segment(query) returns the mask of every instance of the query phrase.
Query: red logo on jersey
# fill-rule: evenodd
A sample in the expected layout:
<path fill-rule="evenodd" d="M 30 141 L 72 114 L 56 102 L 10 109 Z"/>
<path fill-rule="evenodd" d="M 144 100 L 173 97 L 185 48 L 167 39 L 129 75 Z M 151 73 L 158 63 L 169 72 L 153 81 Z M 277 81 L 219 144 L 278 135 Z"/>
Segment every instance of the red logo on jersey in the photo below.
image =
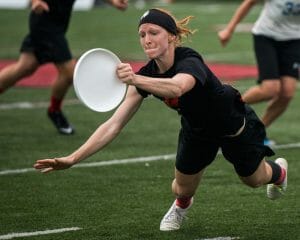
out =
<path fill-rule="evenodd" d="M 180 108 L 179 107 L 179 99 L 177 98 L 171 98 L 169 99 L 165 98 L 164 100 L 165 104 L 166 104 L 170 107 L 176 109 Z"/>

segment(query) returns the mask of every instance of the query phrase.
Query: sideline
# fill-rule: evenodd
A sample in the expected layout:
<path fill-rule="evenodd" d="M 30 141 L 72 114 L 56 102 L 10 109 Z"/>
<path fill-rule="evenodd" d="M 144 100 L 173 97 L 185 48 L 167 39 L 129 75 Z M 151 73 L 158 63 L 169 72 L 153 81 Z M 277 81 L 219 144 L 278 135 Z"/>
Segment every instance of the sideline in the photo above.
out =
<path fill-rule="evenodd" d="M 154 156 L 142 157 L 123 159 L 109 160 L 96 162 L 82 163 L 75 165 L 71 168 L 81 168 L 98 167 L 115 165 L 128 164 L 133 163 L 148 162 L 162 160 L 171 160 L 175 159 L 176 154 L 169 154 L 165 155 L 158 155 Z M 0 171 L 0 176 L 17 174 L 21 174 L 36 171 L 34 168 L 25 168 L 21 169 L 9 169 Z M 278 149 L 283 149 L 300 148 L 300 142 L 296 143 L 292 143 L 280 145 L 275 145 L 271 148 L 275 150 Z"/>
<path fill-rule="evenodd" d="M 78 227 L 72 227 L 70 228 L 65 228 L 49 230 L 41 231 L 30 232 L 16 233 L 12 233 L 4 235 L 0 235 L 0 240 L 4 240 L 16 238 L 23 237 L 29 237 L 34 236 L 45 235 L 59 233 L 67 232 L 72 231 L 77 231 L 82 229 Z"/>

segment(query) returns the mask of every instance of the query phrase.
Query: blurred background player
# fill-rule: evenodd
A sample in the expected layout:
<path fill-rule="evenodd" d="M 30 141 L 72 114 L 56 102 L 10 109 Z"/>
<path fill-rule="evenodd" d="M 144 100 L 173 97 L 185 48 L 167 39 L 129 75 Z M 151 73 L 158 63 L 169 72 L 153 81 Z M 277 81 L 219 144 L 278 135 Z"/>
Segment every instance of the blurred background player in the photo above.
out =
<path fill-rule="evenodd" d="M 270 126 L 287 108 L 296 91 L 297 85 L 297 80 L 299 79 L 300 59 L 300 0 L 269 0 L 265 2 L 261 13 L 252 30 L 255 51 L 259 74 L 258 83 L 260 84 L 252 87 L 245 92 L 242 97 L 245 102 L 250 104 L 257 103 L 264 101 L 269 101 L 266 109 L 262 117 L 262 121 L 266 127 Z M 229 22 L 225 29 L 218 33 L 219 38 L 223 46 L 227 44 L 231 37 L 237 25 L 247 14 L 255 4 L 263 1 L 255 0 L 244 0 L 238 8 Z M 275 142 L 265 138 L 265 144 L 272 146 Z"/>
<path fill-rule="evenodd" d="M 72 10 L 75 0 L 31 0 L 31 10 L 29 18 L 29 33 L 24 39 L 21 46 L 19 58 L 17 62 L 6 67 L 0 71 L 0 94 L 11 87 L 17 82 L 34 73 L 40 65 L 50 62 L 54 63 L 58 73 L 57 77 L 53 83 L 50 104 L 47 111 L 48 116 L 55 126 L 60 134 L 70 135 L 74 133 L 74 128 L 71 126 L 61 110 L 62 102 L 69 88 L 72 84 L 75 61 L 73 58 L 65 35 L 68 28 Z M 127 8 L 127 0 L 110 0 L 109 2 L 118 9 L 123 10 Z"/>

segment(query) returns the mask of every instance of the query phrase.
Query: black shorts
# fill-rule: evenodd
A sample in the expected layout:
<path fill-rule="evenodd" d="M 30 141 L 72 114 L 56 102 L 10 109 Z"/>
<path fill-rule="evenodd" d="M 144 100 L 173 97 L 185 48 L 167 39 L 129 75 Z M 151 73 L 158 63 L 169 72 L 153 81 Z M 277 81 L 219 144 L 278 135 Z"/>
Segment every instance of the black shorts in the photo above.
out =
<path fill-rule="evenodd" d="M 254 47 L 258 68 L 259 74 L 258 83 L 261 83 L 263 80 L 278 79 L 282 76 L 290 76 L 299 79 L 300 65 L 300 39 L 296 40 L 281 41 L 277 41 L 271 38 L 265 36 L 259 35 L 253 35 L 254 43 Z"/>
<path fill-rule="evenodd" d="M 25 37 L 21 46 L 20 52 L 29 52 L 33 53 L 36 57 L 40 64 L 43 64 L 49 62 L 58 63 L 62 63 L 68 61 L 72 59 L 72 55 L 68 45 L 67 39 L 65 38 L 64 34 L 60 33 L 62 34 L 40 35 L 36 37 L 30 34 Z"/>
<path fill-rule="evenodd" d="M 246 122 L 245 127 L 241 134 L 236 137 L 209 137 L 195 136 L 191 137 L 191 135 L 186 133 L 185 129 L 182 128 L 179 135 L 178 146 L 176 161 L 176 169 L 185 174 L 196 174 L 207 166 L 212 163 L 216 156 L 219 149 L 221 150 L 225 159 L 232 163 L 238 175 L 244 177 L 250 176 L 255 172 L 263 158 L 266 156 L 271 156 L 275 154 L 271 149 L 263 144 L 264 139 L 266 135 L 264 126 L 255 113 L 249 106 L 246 106 L 246 114 L 245 118 Z"/>

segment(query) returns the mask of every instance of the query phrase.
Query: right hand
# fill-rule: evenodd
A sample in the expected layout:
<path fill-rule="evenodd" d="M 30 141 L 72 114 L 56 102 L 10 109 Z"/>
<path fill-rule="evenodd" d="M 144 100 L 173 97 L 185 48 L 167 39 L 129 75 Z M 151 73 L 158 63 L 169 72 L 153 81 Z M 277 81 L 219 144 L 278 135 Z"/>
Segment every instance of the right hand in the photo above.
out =
<path fill-rule="evenodd" d="M 231 37 L 232 34 L 231 31 L 230 31 L 226 29 L 222 30 L 218 32 L 218 37 L 223 47 L 225 47 L 229 41 Z"/>
<path fill-rule="evenodd" d="M 47 173 L 52 171 L 55 170 L 61 170 L 70 168 L 74 164 L 72 160 L 70 158 L 66 157 L 61 157 L 63 158 L 59 158 L 47 159 L 37 160 L 33 166 L 36 169 L 43 173 Z"/>
<path fill-rule="evenodd" d="M 117 77 L 118 77 L 120 81 L 129 85 L 133 85 L 134 84 L 134 80 L 136 76 L 136 75 L 133 70 L 131 65 L 128 63 L 120 63 L 117 67 L 116 74 L 117 72 Z"/>
<path fill-rule="evenodd" d="M 49 7 L 47 3 L 41 0 L 32 0 L 31 9 L 31 10 L 37 14 L 42 14 L 45 10 L 45 12 L 49 12 Z"/>

